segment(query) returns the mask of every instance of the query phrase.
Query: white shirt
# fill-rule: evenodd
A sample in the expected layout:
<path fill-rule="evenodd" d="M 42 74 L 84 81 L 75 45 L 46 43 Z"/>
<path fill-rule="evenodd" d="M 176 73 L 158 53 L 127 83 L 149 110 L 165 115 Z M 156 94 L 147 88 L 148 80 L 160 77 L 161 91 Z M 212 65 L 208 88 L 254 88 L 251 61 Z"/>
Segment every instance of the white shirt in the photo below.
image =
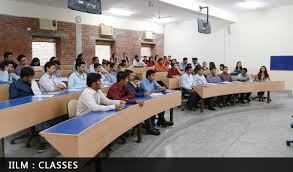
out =
<path fill-rule="evenodd" d="M 136 67 L 146 67 L 146 65 L 143 61 L 142 59 L 138 61 L 134 59 L 133 62 L 133 66 Z"/>
<path fill-rule="evenodd" d="M 120 104 L 120 100 L 111 100 L 107 98 L 101 90 L 96 91 L 89 87 L 85 89 L 81 95 L 78 102 L 77 107 L 76 115 L 81 115 L 94 111 L 105 111 L 114 110 L 116 104 Z"/>
<path fill-rule="evenodd" d="M 68 89 L 85 89 L 87 86 L 87 75 L 84 73 L 81 74 L 77 72 L 72 73 L 69 77 L 68 84 Z"/>
<path fill-rule="evenodd" d="M 91 64 L 89 67 L 89 72 L 92 73 L 98 73 L 95 71 L 94 64 Z M 105 69 L 102 65 L 101 67 L 101 72 L 104 73 L 108 73 L 107 69 L 106 71 Z"/>
<path fill-rule="evenodd" d="M 42 93 L 39 87 L 37 82 L 34 80 L 32 80 L 31 85 L 32 90 L 35 96 L 36 95 L 42 95 Z"/>
<path fill-rule="evenodd" d="M 181 87 L 187 89 L 192 89 L 193 83 L 194 83 L 193 81 L 193 77 L 190 73 L 189 75 L 186 73 L 184 73 L 181 77 L 180 82 L 181 80 Z"/>
<path fill-rule="evenodd" d="M 53 92 L 54 90 L 54 86 L 57 85 L 62 84 L 66 89 L 66 84 L 63 82 L 58 78 L 52 75 L 53 76 L 50 76 L 46 73 L 44 73 L 40 79 L 39 82 L 40 87 L 42 92 Z"/>
<path fill-rule="evenodd" d="M 204 75 L 201 76 L 197 74 L 194 76 L 194 84 L 192 85 L 199 86 L 207 86 L 208 84 L 208 83 Z"/>

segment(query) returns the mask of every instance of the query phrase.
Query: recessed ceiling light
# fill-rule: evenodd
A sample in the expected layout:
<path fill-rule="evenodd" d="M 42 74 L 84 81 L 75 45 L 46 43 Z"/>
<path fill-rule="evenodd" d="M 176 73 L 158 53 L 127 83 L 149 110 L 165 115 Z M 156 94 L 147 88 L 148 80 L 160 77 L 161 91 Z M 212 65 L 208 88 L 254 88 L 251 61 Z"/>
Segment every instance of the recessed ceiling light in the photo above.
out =
<path fill-rule="evenodd" d="M 254 9 L 261 8 L 266 6 L 266 3 L 258 1 L 243 1 L 245 2 L 241 2 L 237 3 L 238 6 L 244 8 L 250 9 Z"/>
<path fill-rule="evenodd" d="M 175 19 L 171 18 L 159 18 L 155 17 L 149 20 L 152 20 L 150 21 L 161 23 L 167 23 L 175 21 Z"/>
<path fill-rule="evenodd" d="M 134 12 L 128 10 L 116 8 L 112 8 L 107 11 L 108 12 L 115 15 L 126 16 L 130 16 L 134 14 Z"/>

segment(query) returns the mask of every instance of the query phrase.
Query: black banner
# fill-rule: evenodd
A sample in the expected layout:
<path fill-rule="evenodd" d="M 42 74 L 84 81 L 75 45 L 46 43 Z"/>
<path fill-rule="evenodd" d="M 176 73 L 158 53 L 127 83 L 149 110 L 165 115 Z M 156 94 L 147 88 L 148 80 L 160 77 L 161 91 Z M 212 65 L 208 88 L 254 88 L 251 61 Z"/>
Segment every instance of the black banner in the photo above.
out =
<path fill-rule="evenodd" d="M 13 171 L 75 171 L 98 172 L 171 172 L 245 172 L 293 172 L 293 159 L 289 158 L 123 158 L 93 159 L 78 159 L 56 158 L 7 158 L 5 159 L 0 159 L 0 172 Z"/>

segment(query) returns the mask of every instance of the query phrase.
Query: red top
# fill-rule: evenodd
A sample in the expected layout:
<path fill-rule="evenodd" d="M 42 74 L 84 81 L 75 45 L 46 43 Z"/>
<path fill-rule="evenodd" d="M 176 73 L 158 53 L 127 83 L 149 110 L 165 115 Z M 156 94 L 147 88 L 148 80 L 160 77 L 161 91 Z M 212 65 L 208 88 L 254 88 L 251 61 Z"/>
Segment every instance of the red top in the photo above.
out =
<path fill-rule="evenodd" d="M 127 102 L 128 103 L 136 103 L 136 100 L 133 99 L 135 98 L 133 94 L 127 87 L 128 86 L 121 86 L 118 82 L 114 84 L 110 87 L 110 88 L 107 95 L 107 98 L 114 100 L 122 100 Z"/>
<path fill-rule="evenodd" d="M 170 69 L 169 69 L 167 78 L 168 77 L 169 78 L 173 78 L 173 76 L 177 76 L 175 75 L 181 76 L 181 73 L 177 70 L 179 69 L 172 68 Z"/>
<path fill-rule="evenodd" d="M 156 64 L 152 62 L 153 63 L 148 62 L 150 63 L 147 63 L 147 67 L 152 67 Z"/>

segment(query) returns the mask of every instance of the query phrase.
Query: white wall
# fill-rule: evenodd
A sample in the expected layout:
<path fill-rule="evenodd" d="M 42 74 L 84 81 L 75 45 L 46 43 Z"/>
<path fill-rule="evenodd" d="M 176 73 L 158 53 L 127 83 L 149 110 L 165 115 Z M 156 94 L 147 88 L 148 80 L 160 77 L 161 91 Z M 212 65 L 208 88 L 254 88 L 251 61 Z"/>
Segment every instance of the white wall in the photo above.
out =
<path fill-rule="evenodd" d="M 231 26 L 231 34 L 227 38 L 227 55 L 228 59 L 227 64 L 231 66 L 231 65 L 235 65 L 235 60 L 240 59 L 247 68 L 252 72 L 256 72 L 260 66 L 264 65 L 269 68 L 270 64 L 270 56 L 275 55 L 293 55 L 293 45 L 292 47 L 293 39 L 293 6 L 288 6 L 286 7 L 276 8 L 263 11 L 246 13 L 239 16 L 239 21 Z M 272 78 L 275 80 L 285 80 L 287 89 L 293 90 L 293 83 L 292 79 L 293 71 L 271 71 Z"/>
<path fill-rule="evenodd" d="M 70 22 L 75 23 L 75 16 L 81 16 L 82 20 L 81 24 L 95 25 L 99 25 L 102 23 L 106 25 L 110 25 L 114 27 L 114 28 L 123 29 L 135 30 L 142 31 L 152 31 L 158 33 L 163 33 L 163 27 L 155 23 L 149 22 L 140 21 L 124 19 L 116 17 L 91 14 L 74 11 L 69 9 L 49 7 L 47 6 L 42 6 L 35 4 L 28 3 L 22 2 L 16 2 L 8 0 L 1 0 L 0 10 L 0 14 L 4 14 L 16 16 L 31 17 L 38 18 L 53 19 L 61 21 Z"/>
<path fill-rule="evenodd" d="M 210 35 L 202 35 L 197 33 L 197 28 L 196 21 L 187 21 L 176 24 L 169 25 L 165 27 L 165 54 L 169 54 L 180 59 L 185 56 L 190 57 L 198 57 L 201 63 L 203 61 L 215 61 L 217 66 L 218 64 L 223 63 L 229 66 L 230 70 L 235 67 L 237 61 L 242 61 L 244 67 L 248 68 L 249 72 L 255 74 L 263 64 L 269 68 L 270 64 L 270 56 L 275 55 L 293 55 L 293 6 L 287 6 L 263 11 L 243 13 L 237 17 L 238 22 L 231 24 L 231 34 L 228 34 L 228 29 L 227 28 L 229 24 L 224 21 L 212 21 L 213 33 Z M 272 80 L 286 80 L 286 89 L 293 90 L 293 80 L 291 79 L 293 75 L 293 71 L 271 71 Z"/>

